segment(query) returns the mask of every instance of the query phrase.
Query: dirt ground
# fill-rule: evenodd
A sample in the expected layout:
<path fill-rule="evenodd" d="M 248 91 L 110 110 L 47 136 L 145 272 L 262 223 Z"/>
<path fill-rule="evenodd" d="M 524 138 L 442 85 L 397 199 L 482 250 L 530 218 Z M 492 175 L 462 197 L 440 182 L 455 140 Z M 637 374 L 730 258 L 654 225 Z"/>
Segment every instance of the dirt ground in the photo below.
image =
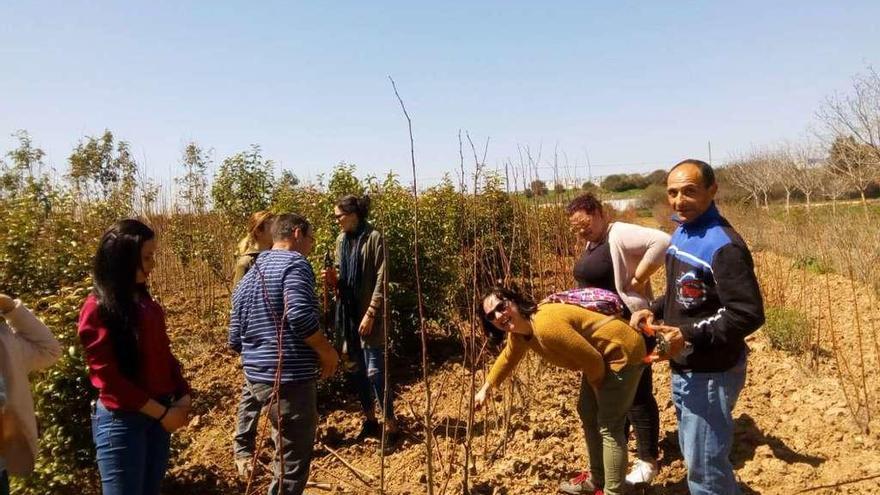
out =
<path fill-rule="evenodd" d="M 878 311 L 868 289 L 852 284 L 843 277 L 790 269 L 790 262 L 767 253 L 755 256 L 767 301 L 802 309 L 815 322 L 821 344 L 815 353 L 797 357 L 772 349 L 760 330 L 748 339 L 751 350 L 747 383 L 735 409 L 736 429 L 732 458 L 744 493 L 779 494 L 880 494 L 880 420 L 880 379 L 873 372 L 880 362 L 877 350 Z M 586 451 L 576 411 L 579 378 L 575 372 L 553 368 L 531 357 L 474 421 L 469 485 L 473 494 L 555 494 L 558 481 L 587 466 Z M 175 334 L 175 346 L 188 362 L 187 371 L 197 392 L 193 422 L 176 441 L 177 463 L 169 473 L 165 491 L 170 494 L 245 493 L 245 485 L 236 478 L 231 455 L 231 439 L 241 374 L 236 358 L 225 351 L 225 328 L 219 325 L 209 331 Z M 439 336 L 432 342 L 433 470 L 434 493 L 461 493 L 471 376 L 453 342 Z M 360 445 L 351 442 L 361 424 L 354 395 L 345 401 L 337 395 L 324 400 L 318 440 L 336 453 L 319 446 L 310 479 L 323 485 L 306 493 L 377 493 L 382 472 L 378 442 L 370 440 Z M 426 393 L 412 362 L 397 362 L 397 375 L 407 377 L 397 387 L 396 410 L 407 435 L 401 445 L 384 457 L 384 485 L 386 494 L 427 493 L 425 430 L 421 424 Z M 661 472 L 653 485 L 636 493 L 646 494 L 687 494 L 684 466 L 678 446 L 667 364 L 654 365 L 654 386 L 661 412 Z M 186 323 L 185 300 L 169 316 L 172 328 L 194 328 Z M 269 473 L 261 467 L 251 493 L 264 493 Z M 270 462 L 268 450 L 259 456 L 261 466 Z M 477 386 L 481 385 L 484 369 L 477 372 Z M 343 460 L 359 472 L 358 476 L 343 464 Z M 777 282 L 783 272 L 786 282 Z"/>

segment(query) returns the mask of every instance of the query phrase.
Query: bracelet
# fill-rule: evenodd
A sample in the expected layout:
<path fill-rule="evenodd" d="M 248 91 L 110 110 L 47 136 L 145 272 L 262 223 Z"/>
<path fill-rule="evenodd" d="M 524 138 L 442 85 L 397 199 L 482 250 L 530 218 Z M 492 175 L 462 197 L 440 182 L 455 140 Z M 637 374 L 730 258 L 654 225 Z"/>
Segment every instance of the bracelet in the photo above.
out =
<path fill-rule="evenodd" d="M 167 407 L 167 405 L 165 410 L 157 419 L 158 422 L 161 422 L 168 413 L 170 411 L 170 407 Z"/>

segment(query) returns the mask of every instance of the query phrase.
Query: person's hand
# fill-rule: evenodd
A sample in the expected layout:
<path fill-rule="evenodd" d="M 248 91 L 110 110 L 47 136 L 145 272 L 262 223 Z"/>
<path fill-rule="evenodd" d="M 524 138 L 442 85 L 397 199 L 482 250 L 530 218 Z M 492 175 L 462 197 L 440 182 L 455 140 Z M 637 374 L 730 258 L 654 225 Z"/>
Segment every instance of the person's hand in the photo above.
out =
<path fill-rule="evenodd" d="M 167 432 L 172 433 L 187 424 L 188 420 L 188 410 L 185 408 L 172 406 L 162 419 L 160 423 Z"/>
<path fill-rule="evenodd" d="M 643 294 L 647 284 L 648 280 L 647 278 L 643 280 L 639 280 L 635 277 L 633 277 L 630 283 L 631 286 L 634 291 L 640 294 Z"/>
<path fill-rule="evenodd" d="M 679 356 L 685 347 L 686 342 L 680 328 L 663 325 L 653 325 L 652 327 L 656 333 L 666 340 L 667 344 L 667 348 L 666 353 L 660 354 L 658 347 L 650 356 L 651 362 L 656 362 L 668 359 L 673 359 Z"/>
<path fill-rule="evenodd" d="M 191 395 L 187 394 L 179 398 L 179 399 L 172 403 L 172 407 L 183 408 L 188 414 L 191 407 Z"/>
<path fill-rule="evenodd" d="M 642 330 L 641 326 L 645 325 L 652 326 L 654 321 L 654 316 L 652 312 L 648 309 L 641 309 L 633 313 L 630 320 L 630 326 L 637 329 Z"/>
<path fill-rule="evenodd" d="M 489 387 L 488 382 L 481 387 L 481 389 L 474 395 L 474 409 L 477 410 L 481 408 L 484 404 L 486 400 Z"/>
<path fill-rule="evenodd" d="M 14 310 L 16 305 L 14 300 L 9 296 L 5 294 L 0 293 L 0 313 L 6 313 Z"/>
<path fill-rule="evenodd" d="M 320 379 L 326 379 L 334 375 L 337 369 L 339 361 L 339 357 L 335 349 L 331 347 L 326 351 L 319 354 L 320 368 Z"/>
<path fill-rule="evenodd" d="M 337 273 L 335 268 L 324 268 L 321 272 L 322 278 L 326 287 L 330 289 L 335 290 L 337 286 L 338 278 Z"/>
<path fill-rule="evenodd" d="M 359 326 L 358 332 L 362 336 L 367 336 L 371 334 L 373 329 L 374 321 L 374 316 L 369 310 L 364 316 Z"/>

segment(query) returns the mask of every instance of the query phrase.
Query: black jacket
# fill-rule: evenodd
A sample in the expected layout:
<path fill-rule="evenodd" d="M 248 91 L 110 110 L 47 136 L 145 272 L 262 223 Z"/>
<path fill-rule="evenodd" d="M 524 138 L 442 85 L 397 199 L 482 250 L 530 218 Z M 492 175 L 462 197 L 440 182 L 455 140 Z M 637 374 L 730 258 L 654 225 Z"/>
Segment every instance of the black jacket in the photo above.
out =
<path fill-rule="evenodd" d="M 667 293 L 653 302 L 652 307 L 656 318 L 671 326 L 679 327 L 693 351 L 671 362 L 673 369 L 700 372 L 713 372 L 724 371 L 734 366 L 745 350 L 744 338 L 764 324 L 763 300 L 754 271 L 754 264 L 750 253 L 742 238 L 720 214 L 713 203 L 705 213 L 690 223 L 680 225 L 673 234 L 666 256 Z"/>

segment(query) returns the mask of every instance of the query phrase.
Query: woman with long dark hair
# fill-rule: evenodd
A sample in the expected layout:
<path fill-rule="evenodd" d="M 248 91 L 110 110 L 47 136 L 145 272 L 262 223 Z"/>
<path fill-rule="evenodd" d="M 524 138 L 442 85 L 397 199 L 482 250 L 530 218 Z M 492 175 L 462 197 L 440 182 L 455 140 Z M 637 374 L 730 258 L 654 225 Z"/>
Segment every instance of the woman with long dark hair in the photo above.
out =
<path fill-rule="evenodd" d="M 368 223 L 370 197 L 348 195 L 338 201 L 334 210 L 334 216 L 341 230 L 336 241 L 336 258 L 339 271 L 336 287 L 336 330 L 344 344 L 351 363 L 347 370 L 353 377 L 365 418 L 357 439 L 362 440 L 368 437 L 379 437 L 381 430 L 374 409 L 377 401 L 384 415 L 386 432 L 394 443 L 398 435 L 398 427 L 394 414 L 391 388 L 385 388 L 385 334 L 383 321 L 384 285 L 386 270 L 382 235 Z M 328 277 L 325 271 L 325 282 L 332 286 L 334 277 Z"/>
<path fill-rule="evenodd" d="M 171 433 L 186 424 L 190 407 L 190 387 L 183 377 L 180 364 L 171 353 L 163 309 L 150 295 L 146 283 L 155 265 L 156 242 L 154 231 L 138 220 L 128 219 L 117 222 L 103 234 L 93 261 L 93 290 L 86 300 L 80 314 L 78 333 L 86 355 L 91 383 L 100 393 L 93 405 L 92 430 L 104 495 L 158 495 L 168 462 Z"/>

